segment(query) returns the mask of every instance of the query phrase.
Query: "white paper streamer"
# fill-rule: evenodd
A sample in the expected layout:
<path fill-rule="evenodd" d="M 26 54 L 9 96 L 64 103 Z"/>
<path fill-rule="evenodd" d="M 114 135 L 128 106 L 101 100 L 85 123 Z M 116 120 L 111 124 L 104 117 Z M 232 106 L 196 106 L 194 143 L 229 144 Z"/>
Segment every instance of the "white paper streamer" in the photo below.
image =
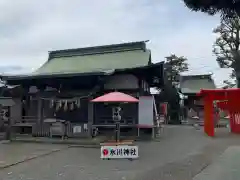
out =
<path fill-rule="evenodd" d="M 70 105 L 70 110 L 74 110 L 74 104 L 73 101 Z"/>

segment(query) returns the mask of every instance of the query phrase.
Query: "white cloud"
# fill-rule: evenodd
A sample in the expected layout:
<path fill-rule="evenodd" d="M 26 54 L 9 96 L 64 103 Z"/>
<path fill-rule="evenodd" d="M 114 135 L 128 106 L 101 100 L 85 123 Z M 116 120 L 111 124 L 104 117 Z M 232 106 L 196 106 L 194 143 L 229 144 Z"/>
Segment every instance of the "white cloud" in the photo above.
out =
<path fill-rule="evenodd" d="M 218 17 L 211 17 L 204 14 L 191 12 L 183 5 L 182 1 L 172 1 L 118 0 L 101 0 L 53 0 L 49 1 L 45 0 L 40 1 L 24 0 L 20 1 L 0 0 L 0 39 L 1 37 L 0 46 L 0 63 L 3 65 L 22 65 L 28 67 L 37 67 L 47 60 L 48 51 L 59 49 L 83 47 L 88 46 L 144 40 L 150 39 L 148 46 L 152 51 L 154 62 L 164 60 L 164 57 L 172 53 L 188 57 L 192 68 L 196 68 L 200 66 L 208 66 L 210 70 L 217 67 L 214 57 L 212 55 L 212 44 L 215 38 L 211 31 L 218 22 Z"/>

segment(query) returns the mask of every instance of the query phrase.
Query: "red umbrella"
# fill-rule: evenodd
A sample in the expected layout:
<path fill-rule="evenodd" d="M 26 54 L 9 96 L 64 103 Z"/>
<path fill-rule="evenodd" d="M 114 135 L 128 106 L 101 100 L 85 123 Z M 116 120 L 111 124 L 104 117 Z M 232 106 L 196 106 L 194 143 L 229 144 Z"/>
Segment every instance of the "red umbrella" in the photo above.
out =
<path fill-rule="evenodd" d="M 130 102 L 134 103 L 139 102 L 139 100 L 129 95 L 119 92 L 112 92 L 107 94 L 106 94 L 102 96 L 96 98 L 91 101 L 92 102 L 115 102 L 113 103 L 122 102 Z"/>

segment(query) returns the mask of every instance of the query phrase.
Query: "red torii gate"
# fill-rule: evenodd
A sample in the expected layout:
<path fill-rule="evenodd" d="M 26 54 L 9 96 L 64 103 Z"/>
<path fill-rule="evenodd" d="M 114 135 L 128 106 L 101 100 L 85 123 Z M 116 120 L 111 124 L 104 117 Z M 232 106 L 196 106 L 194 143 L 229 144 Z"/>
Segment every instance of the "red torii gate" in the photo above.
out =
<path fill-rule="evenodd" d="M 218 108 L 219 108 L 224 111 L 228 111 L 228 101 L 226 100 L 222 101 L 217 102 L 217 104 Z"/>
<path fill-rule="evenodd" d="M 207 135 L 213 137 L 214 135 L 214 125 L 215 127 L 213 115 L 214 114 L 213 101 L 218 100 L 226 101 L 226 103 L 222 106 L 229 111 L 230 119 L 230 124 L 231 132 L 234 133 L 240 133 L 240 88 L 236 89 L 202 89 L 198 95 L 203 97 L 204 99 L 204 130 Z"/>

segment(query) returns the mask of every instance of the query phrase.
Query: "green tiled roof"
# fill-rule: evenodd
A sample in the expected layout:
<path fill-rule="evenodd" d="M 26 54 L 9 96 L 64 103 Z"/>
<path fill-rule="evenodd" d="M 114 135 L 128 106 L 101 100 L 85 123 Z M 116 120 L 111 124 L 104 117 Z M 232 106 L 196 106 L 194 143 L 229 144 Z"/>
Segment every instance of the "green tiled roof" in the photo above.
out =
<path fill-rule="evenodd" d="M 150 60 L 150 51 L 144 48 L 145 42 L 138 42 L 138 43 L 114 45 L 86 48 L 71 50 L 56 51 L 50 52 L 49 56 L 49 60 L 41 67 L 37 71 L 32 74 L 37 75 L 60 74 L 82 73 L 86 73 L 107 71 L 117 69 L 122 69 L 140 67 L 148 65 Z"/>
<path fill-rule="evenodd" d="M 216 87 L 214 82 L 211 78 L 211 76 L 182 76 L 180 82 L 180 88 L 182 93 L 185 94 L 193 94 L 197 93 L 202 89 L 215 89 Z"/>
<path fill-rule="evenodd" d="M 134 51 L 130 51 L 110 53 L 101 54 L 93 55 L 75 56 L 69 57 L 62 57 L 54 58 L 47 62 L 33 74 L 49 74 L 62 73 L 66 74 L 71 73 L 81 73 L 94 72 L 112 70 L 117 69 L 121 69 L 139 67 L 148 65 L 150 53 L 147 51 L 145 52 L 141 50 L 138 50 Z"/>

